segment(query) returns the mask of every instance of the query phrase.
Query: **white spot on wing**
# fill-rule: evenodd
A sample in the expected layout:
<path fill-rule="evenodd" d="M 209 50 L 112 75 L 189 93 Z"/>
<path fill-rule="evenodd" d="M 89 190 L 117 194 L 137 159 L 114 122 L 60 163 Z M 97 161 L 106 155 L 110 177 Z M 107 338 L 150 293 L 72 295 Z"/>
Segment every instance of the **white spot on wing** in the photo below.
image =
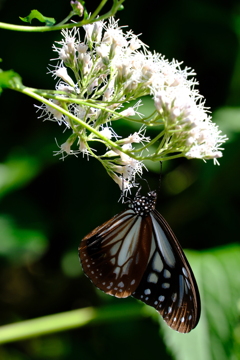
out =
<path fill-rule="evenodd" d="M 179 293 L 178 306 L 180 307 L 182 303 L 184 294 L 184 279 L 183 275 L 179 275 Z"/>
<path fill-rule="evenodd" d="M 169 270 L 165 269 L 164 268 L 163 276 L 166 278 L 170 278 L 171 276 L 171 274 Z"/>
<path fill-rule="evenodd" d="M 151 294 L 151 290 L 149 289 L 145 289 L 144 292 L 145 295 L 147 295 Z"/>
<path fill-rule="evenodd" d="M 188 275 L 187 271 L 183 266 L 182 271 L 185 277 L 188 277 Z"/>
<path fill-rule="evenodd" d="M 148 276 L 147 281 L 148 282 L 156 284 L 158 280 L 158 276 L 154 273 L 150 273 Z"/>
<path fill-rule="evenodd" d="M 152 262 L 152 266 L 153 270 L 160 273 L 162 271 L 163 267 L 163 263 L 158 252 L 155 253 L 157 254 L 155 254 Z"/>
<path fill-rule="evenodd" d="M 170 287 L 170 284 L 168 283 L 162 283 L 162 288 L 166 289 Z"/>

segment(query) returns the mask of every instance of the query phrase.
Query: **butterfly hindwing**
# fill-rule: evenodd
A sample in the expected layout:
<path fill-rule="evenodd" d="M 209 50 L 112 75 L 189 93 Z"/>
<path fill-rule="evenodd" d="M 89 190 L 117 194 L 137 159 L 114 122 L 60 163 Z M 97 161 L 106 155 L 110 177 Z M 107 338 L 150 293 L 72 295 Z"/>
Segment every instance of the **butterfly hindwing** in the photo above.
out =
<path fill-rule="evenodd" d="M 161 314 L 163 318 L 170 327 L 180 332 L 188 332 L 196 326 L 198 322 L 200 313 L 200 299 L 196 282 L 193 273 L 177 239 L 164 218 L 155 210 L 151 213 L 152 223 L 152 246 L 151 256 L 149 260 L 147 268 L 139 285 L 132 296 L 155 308 Z"/>

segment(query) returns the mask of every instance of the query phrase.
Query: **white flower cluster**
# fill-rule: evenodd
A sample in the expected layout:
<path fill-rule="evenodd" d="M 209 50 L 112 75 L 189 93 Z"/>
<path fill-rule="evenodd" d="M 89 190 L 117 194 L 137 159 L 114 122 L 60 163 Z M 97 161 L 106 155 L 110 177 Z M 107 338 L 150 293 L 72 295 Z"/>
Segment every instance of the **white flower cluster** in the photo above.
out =
<path fill-rule="evenodd" d="M 146 159 L 157 161 L 165 160 L 169 157 L 184 156 L 188 158 L 213 159 L 217 163 L 217 159 L 222 156 L 221 145 L 227 138 L 221 134 L 216 125 L 212 122 L 208 112 L 204 105 L 204 99 L 195 88 L 196 82 L 193 77 L 195 73 L 189 68 L 181 69 L 180 64 L 176 61 L 169 62 L 159 54 L 148 51 L 146 47 L 132 31 L 123 32 L 122 28 L 118 26 L 118 22 L 111 18 L 107 23 L 101 21 L 84 26 L 85 36 L 81 42 L 79 29 L 62 30 L 63 40 L 57 43 L 53 48 L 57 52 L 59 63 L 51 72 L 58 79 L 57 90 L 51 100 L 52 108 L 45 105 L 41 107 L 43 116 L 61 123 L 72 129 L 73 133 L 61 147 L 59 152 L 62 156 L 81 153 L 88 156 L 93 156 L 101 162 L 111 177 L 122 187 L 129 189 L 134 186 L 136 174 L 141 177 L 143 166 L 142 161 Z M 125 138 L 121 139 L 110 126 L 113 122 L 122 118 L 142 124 L 139 131 Z M 151 116 L 144 119 L 137 110 L 141 103 L 141 97 L 151 95 L 156 109 Z M 99 156 L 90 146 L 94 141 L 103 142 L 107 147 L 107 152 Z M 152 139 L 145 135 L 147 127 L 161 126 L 161 132 Z M 68 111 L 68 116 L 63 114 L 55 104 Z M 75 142 L 79 145 L 77 150 L 70 149 Z M 133 115 L 138 115 L 139 119 L 129 119 Z M 135 105 L 128 104 L 131 101 L 136 101 Z M 115 140 L 114 147 L 111 139 Z"/>

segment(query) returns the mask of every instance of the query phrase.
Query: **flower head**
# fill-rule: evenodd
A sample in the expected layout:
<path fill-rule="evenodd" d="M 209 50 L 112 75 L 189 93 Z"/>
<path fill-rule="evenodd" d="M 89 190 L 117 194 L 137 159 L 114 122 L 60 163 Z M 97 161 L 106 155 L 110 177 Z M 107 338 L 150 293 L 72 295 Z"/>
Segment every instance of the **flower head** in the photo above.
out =
<path fill-rule="evenodd" d="M 100 21 L 84 26 L 85 35 L 82 39 L 78 28 L 62 31 L 63 39 L 52 47 L 57 54 L 58 63 L 51 72 L 58 80 L 57 87 L 57 94 L 46 107 L 41 107 L 41 116 L 46 115 L 48 119 L 63 123 L 72 130 L 78 148 L 74 150 L 61 147 L 65 154 L 80 153 L 93 156 L 101 162 L 115 182 L 123 184 L 126 179 L 128 189 L 135 185 L 135 179 L 143 174 L 143 160 L 164 161 L 170 156 L 184 156 L 188 158 L 213 159 L 215 164 L 222 155 L 222 145 L 227 139 L 211 120 L 209 109 L 205 107 L 205 101 L 196 88 L 198 84 L 194 77 L 195 73 L 191 68 L 181 68 L 182 64 L 175 60 L 169 61 L 162 55 L 148 50 L 146 45 L 132 32 L 118 26 L 118 22 L 112 18 L 107 22 Z M 121 136 L 116 133 L 115 122 L 123 118 L 125 122 L 131 122 L 139 124 L 139 131 L 129 131 L 128 135 Z M 139 114 L 138 109 L 144 96 L 148 97 L 156 109 L 148 115 Z M 101 155 L 97 152 L 93 152 L 95 142 L 104 144 L 107 151 Z M 61 108 L 68 111 L 69 115 L 62 115 Z M 148 132 L 151 127 L 151 138 Z"/>

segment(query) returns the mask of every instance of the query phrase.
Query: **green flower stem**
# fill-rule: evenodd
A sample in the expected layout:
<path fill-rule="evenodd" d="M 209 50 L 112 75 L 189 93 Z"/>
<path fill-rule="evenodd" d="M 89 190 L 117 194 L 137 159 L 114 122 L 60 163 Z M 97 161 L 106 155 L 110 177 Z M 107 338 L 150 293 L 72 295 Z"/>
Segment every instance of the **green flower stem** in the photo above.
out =
<path fill-rule="evenodd" d="M 169 136 L 167 131 L 165 130 L 164 136 L 163 137 L 156 151 L 157 154 L 159 154 L 162 150 L 165 145 L 169 139 Z"/>
<path fill-rule="evenodd" d="M 31 88 L 27 88 L 30 90 L 34 93 L 38 95 L 46 97 L 52 99 L 57 100 L 63 103 L 74 103 L 80 105 L 84 105 L 88 107 L 93 107 L 100 110 L 105 111 L 118 117 L 117 119 L 114 119 L 110 121 L 115 121 L 120 119 L 120 118 L 130 121 L 128 120 L 136 122 L 135 121 L 137 120 L 132 119 L 122 116 L 117 112 L 113 110 L 109 109 L 106 110 L 106 107 L 99 105 L 96 101 L 92 100 L 85 101 L 81 99 L 75 98 L 76 97 L 70 98 L 71 97 L 66 98 L 62 96 L 56 95 L 51 92 L 44 90 L 40 90 Z M 139 121 L 142 125 L 142 121 L 139 120 Z M 66 94 L 62 92 L 63 95 L 67 95 Z"/>
<path fill-rule="evenodd" d="M 57 24 L 54 26 L 59 26 L 63 25 L 68 21 L 74 16 L 77 14 L 73 11 L 71 11 L 69 15 L 67 17 Z"/>
<path fill-rule="evenodd" d="M 55 31 L 65 29 L 70 29 L 74 27 L 80 27 L 87 24 L 91 24 L 98 21 L 106 19 L 115 15 L 121 5 L 125 0 L 119 0 L 118 3 L 113 5 L 111 9 L 107 13 L 96 18 L 90 17 L 89 19 L 85 19 L 77 23 L 64 24 L 60 24 L 53 26 L 33 26 L 17 25 L 5 23 L 0 22 L 0 28 L 8 30 L 18 31 L 25 32 L 42 32 Z M 98 9 L 101 10 L 101 4 L 105 4 L 106 0 L 103 0 L 102 2 L 94 13 L 97 17 L 98 11 Z"/>
<path fill-rule="evenodd" d="M 92 21 L 86 20 L 82 20 L 81 22 L 69 24 L 60 25 L 52 26 L 29 26 L 17 25 L 5 23 L 0 22 L 0 28 L 8 30 L 18 31 L 25 32 L 40 32 L 59 31 L 63 29 L 69 28 L 78 27 L 94 22 Z"/>
<path fill-rule="evenodd" d="M 172 160 L 177 158 L 184 157 L 184 154 L 180 153 L 181 154 L 171 155 L 173 156 L 168 155 L 166 159 L 165 155 L 161 154 L 161 158 L 160 155 L 154 155 L 151 157 L 151 161 L 157 161 Z"/>
<path fill-rule="evenodd" d="M 128 117 L 122 116 L 120 113 L 113 110 L 109 109 L 106 110 L 106 107 L 99 105 L 97 101 L 91 100 L 85 101 L 76 97 L 69 97 L 67 98 L 60 95 L 65 95 L 67 94 L 62 91 L 57 91 L 47 90 L 43 90 L 35 89 L 31 88 L 31 91 L 35 93 L 50 99 L 52 99 L 60 101 L 60 102 L 73 103 L 80 105 L 90 106 L 107 112 L 116 116 L 117 117 L 110 120 L 112 121 L 116 121 L 120 119 L 120 118 L 125 120 L 134 122 L 135 123 L 145 124 L 145 118 L 143 119 L 135 119 Z M 151 123 L 151 126 L 159 126 L 159 122 L 158 124 Z M 146 125 L 150 125 L 147 122 Z M 102 124 L 97 124 L 100 125 Z"/>
<path fill-rule="evenodd" d="M 110 140 L 105 137 L 99 132 L 85 122 L 75 116 L 66 110 L 50 101 L 32 91 L 32 89 L 26 87 L 22 89 L 14 89 L 29 96 L 53 108 L 57 110 L 68 117 L 72 119 L 72 120 L 88 130 L 104 141 L 109 148 L 114 148 L 127 154 L 128 154 L 128 152 L 123 150 L 122 148 Z M 85 104 L 89 106 L 89 102 Z"/>
<path fill-rule="evenodd" d="M 135 150 L 135 152 L 140 152 L 150 147 L 151 146 L 160 138 L 165 134 L 165 130 L 162 131 L 153 139 L 144 146 L 140 148 Z"/>
<path fill-rule="evenodd" d="M 105 143 L 106 146 L 113 150 L 117 150 L 127 155 L 136 160 L 143 161 L 141 160 L 163 161 L 171 158 L 172 159 L 177 157 L 184 156 L 181 154 L 180 156 L 176 155 L 169 157 L 166 156 L 167 154 L 166 150 L 164 156 L 157 153 L 145 156 L 138 156 L 134 154 L 139 151 L 138 149 L 130 151 L 122 149 L 117 143 L 112 141 L 104 136 L 98 131 L 85 122 L 75 116 L 62 107 L 57 105 L 43 97 L 37 94 L 35 90 L 30 88 L 24 87 L 12 88 L 12 89 L 18 91 L 35 99 L 55 109 L 66 116 L 73 121 L 88 130 L 89 132 L 94 134 Z M 157 141 L 161 137 L 163 133 L 161 132 L 152 140 L 151 144 Z M 83 105 L 89 106 L 90 102 L 86 102 L 79 99 L 79 103 Z M 94 107 L 98 108 L 102 110 L 106 110 L 105 108 L 99 105 L 95 104 L 91 104 Z M 59 100 L 61 101 L 64 99 L 59 96 Z M 107 111 L 115 113 L 112 109 Z M 148 147 L 144 145 L 144 149 Z"/>
<path fill-rule="evenodd" d="M 97 100 L 94 100 L 90 99 L 86 101 L 82 99 L 80 99 L 76 96 L 70 97 L 63 97 L 67 95 L 64 91 L 54 90 L 39 89 L 29 88 L 32 91 L 37 94 L 46 98 L 57 100 L 61 102 L 72 103 L 74 103 L 80 105 L 90 106 L 101 110 L 106 111 L 106 107 L 99 105 Z M 120 118 L 125 120 L 144 125 L 154 127 L 152 126 L 157 126 L 164 125 L 164 122 L 160 123 L 161 122 L 155 123 L 155 120 L 157 119 L 147 120 L 151 118 L 150 117 L 155 115 L 155 111 L 150 115 L 147 117 L 139 119 L 135 119 L 130 117 L 122 116 L 120 113 L 110 109 L 107 109 L 107 112 L 111 114 L 116 116 L 117 117 L 111 119 L 112 122 L 115 121 L 119 120 Z M 124 101 L 117 101 L 118 102 L 125 103 L 125 99 Z M 108 101 L 107 105 L 111 104 Z M 115 101 L 112 103 L 116 103 L 116 101 Z M 105 102 L 100 102 L 103 103 Z"/>
<path fill-rule="evenodd" d="M 100 4 L 99 4 L 97 8 L 93 13 L 90 18 L 91 19 L 93 19 L 97 17 L 97 16 L 100 12 L 103 7 L 107 2 L 109 0 L 102 0 Z"/>
<path fill-rule="evenodd" d="M 23 88 L 17 88 L 13 90 L 15 90 L 25 94 L 57 110 L 63 114 L 67 116 L 75 122 L 77 123 L 104 141 L 105 145 L 112 149 L 112 150 L 116 149 L 137 160 L 140 158 L 135 156 L 132 152 L 125 150 L 124 150 L 118 145 L 104 136 L 98 131 L 89 125 L 66 110 L 50 101 L 41 96 L 37 94 L 30 88 L 25 87 Z M 85 102 L 81 102 L 81 104 L 89 106 L 89 103 Z M 105 108 L 101 106 L 101 109 L 105 110 Z M 141 156 L 140 160 L 142 160 Z"/>
<path fill-rule="evenodd" d="M 58 332 L 84 326 L 88 324 L 100 324 L 108 322 L 114 322 L 136 317 L 137 318 L 141 318 L 141 316 L 148 316 L 148 312 L 144 311 L 144 307 L 135 303 L 133 304 L 129 303 L 127 306 L 119 305 L 102 307 L 98 309 L 91 307 L 69 311 L 28 320 L 6 325 L 0 327 L 0 343 L 7 343 L 31 338 Z"/>
<path fill-rule="evenodd" d="M 102 1 L 98 7 L 95 11 L 91 16 L 89 19 L 92 22 L 94 22 L 106 19 L 115 15 L 118 10 L 122 8 L 121 7 L 122 3 L 126 0 L 115 0 L 113 1 L 113 5 L 110 11 L 105 14 L 101 16 L 97 17 L 98 13 L 100 12 L 102 8 L 108 0 L 102 0 Z"/>

